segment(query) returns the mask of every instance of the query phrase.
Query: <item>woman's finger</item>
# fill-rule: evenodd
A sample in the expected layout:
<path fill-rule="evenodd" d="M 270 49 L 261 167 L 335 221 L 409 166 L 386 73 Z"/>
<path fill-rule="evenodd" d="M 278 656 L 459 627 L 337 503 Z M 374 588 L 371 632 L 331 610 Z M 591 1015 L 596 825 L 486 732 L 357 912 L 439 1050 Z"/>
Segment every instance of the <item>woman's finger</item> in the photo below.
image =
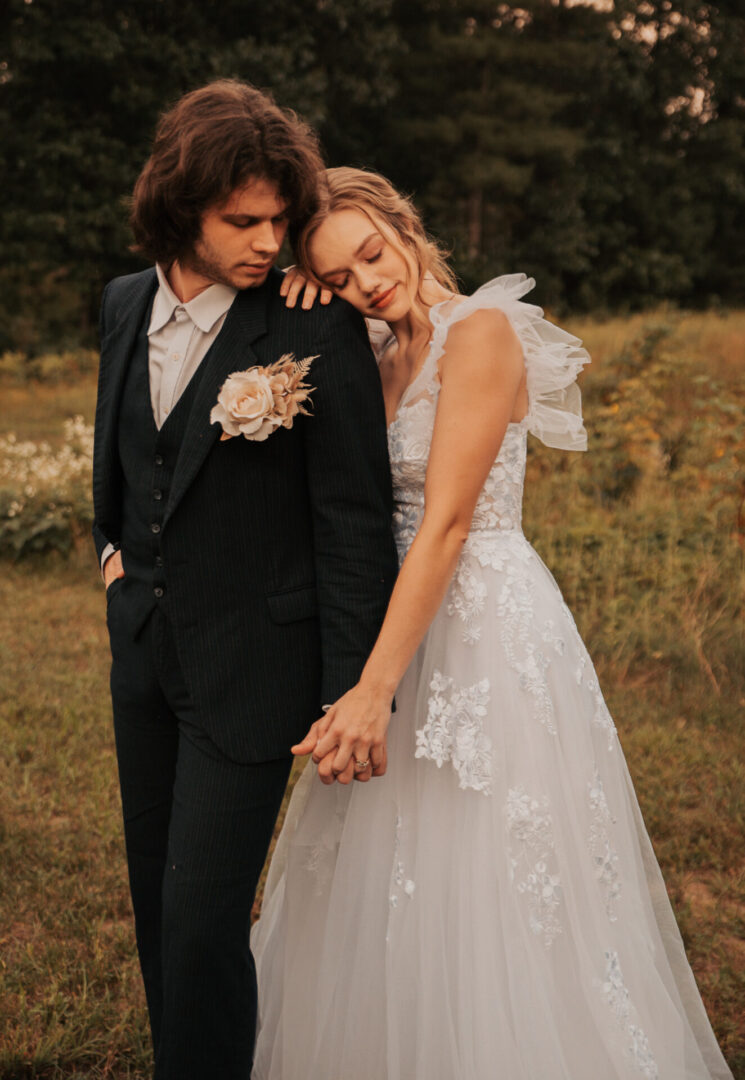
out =
<path fill-rule="evenodd" d="M 333 730 L 327 730 L 324 734 L 318 741 L 313 752 L 313 761 L 317 764 L 331 752 L 336 751 L 339 745 L 339 739 Z"/>
<path fill-rule="evenodd" d="M 286 306 L 290 308 L 295 307 L 297 300 L 305 285 L 305 280 L 301 274 L 293 278 L 288 287 L 286 299 Z"/>
<path fill-rule="evenodd" d="M 387 769 L 387 746 L 384 742 L 381 748 L 373 748 L 371 752 L 371 758 L 372 776 L 377 777 L 384 775 Z"/>
<path fill-rule="evenodd" d="M 283 279 L 280 285 L 280 295 L 285 296 L 296 274 L 296 268 L 294 264 L 283 269 Z"/>
<path fill-rule="evenodd" d="M 326 288 L 322 288 L 320 294 L 320 301 L 322 305 L 328 305 L 333 297 L 333 292 Z"/>
<path fill-rule="evenodd" d="M 374 748 L 368 743 L 356 743 L 354 749 L 353 757 L 354 771 L 354 779 L 363 782 L 369 781 L 373 774 Z"/>
<path fill-rule="evenodd" d="M 335 755 L 335 749 L 322 759 L 318 765 L 318 774 L 323 783 L 327 785 L 333 784 L 336 780 L 336 774 L 333 768 L 333 762 Z"/>
<path fill-rule="evenodd" d="M 301 306 L 304 310 L 308 310 L 312 307 L 319 292 L 319 286 L 314 282 L 306 279 L 303 298 Z"/>

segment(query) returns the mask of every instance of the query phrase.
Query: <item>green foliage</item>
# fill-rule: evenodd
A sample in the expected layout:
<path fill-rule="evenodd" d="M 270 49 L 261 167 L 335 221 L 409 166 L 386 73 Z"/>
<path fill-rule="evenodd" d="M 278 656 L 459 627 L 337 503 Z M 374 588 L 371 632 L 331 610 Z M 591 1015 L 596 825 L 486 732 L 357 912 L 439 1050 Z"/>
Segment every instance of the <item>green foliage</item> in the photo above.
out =
<path fill-rule="evenodd" d="M 71 551 L 75 538 L 89 530 L 93 519 L 90 472 L 92 459 L 93 431 L 79 416 L 66 422 L 63 446 L 55 451 L 48 443 L 19 442 L 13 434 L 0 437 L 0 555 L 16 559 L 41 552 L 56 551 L 66 554 Z"/>
<path fill-rule="evenodd" d="M 538 279 L 541 301 L 557 308 L 642 308 L 664 298 L 699 304 L 743 302 L 745 290 L 745 16 L 735 0 L 714 4 L 697 0 L 615 0 L 612 12 L 563 0 L 522 0 L 516 6 L 491 0 L 316 0 L 299 10 L 294 0 L 199 0 L 67 1 L 62 18 L 56 0 L 9 0 L 0 7 L 0 118 L 5 153 L 0 163 L 0 246 L 0 348 L 36 353 L 94 341 L 98 300 L 105 280 L 141 266 L 129 252 L 125 202 L 145 157 L 159 111 L 181 94 L 218 76 L 235 76 L 272 90 L 281 103 L 295 108 L 319 128 L 330 163 L 377 167 L 416 197 L 432 230 L 452 246 L 456 267 L 468 288 L 501 271 L 524 270 Z"/>
<path fill-rule="evenodd" d="M 0 383 L 22 385 L 32 382 L 40 382 L 51 385 L 72 382 L 97 371 L 99 358 L 96 350 L 78 348 L 61 352 L 44 353 L 39 355 L 29 355 L 22 352 L 6 352 L 0 356 Z"/>

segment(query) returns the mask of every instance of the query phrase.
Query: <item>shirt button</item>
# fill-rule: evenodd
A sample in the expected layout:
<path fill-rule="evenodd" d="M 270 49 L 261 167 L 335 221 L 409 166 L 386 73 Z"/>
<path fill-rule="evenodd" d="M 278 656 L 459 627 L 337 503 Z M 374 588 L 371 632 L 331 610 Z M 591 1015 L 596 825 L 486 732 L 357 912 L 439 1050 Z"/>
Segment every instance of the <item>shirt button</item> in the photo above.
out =
<path fill-rule="evenodd" d="M 156 466 L 161 466 L 164 464 L 164 460 L 162 456 L 158 454 L 155 455 L 154 461 Z"/>
<path fill-rule="evenodd" d="M 160 501 L 163 497 L 163 492 L 159 489 L 153 489 L 153 497 L 156 501 Z"/>
<path fill-rule="evenodd" d="M 159 599 L 163 597 L 165 591 L 163 587 L 158 586 L 154 588 L 154 593 L 155 597 Z"/>
<path fill-rule="evenodd" d="M 156 523 L 152 523 L 150 527 L 153 534 L 157 534 L 161 532 L 161 527 L 159 523 L 155 522 Z"/>

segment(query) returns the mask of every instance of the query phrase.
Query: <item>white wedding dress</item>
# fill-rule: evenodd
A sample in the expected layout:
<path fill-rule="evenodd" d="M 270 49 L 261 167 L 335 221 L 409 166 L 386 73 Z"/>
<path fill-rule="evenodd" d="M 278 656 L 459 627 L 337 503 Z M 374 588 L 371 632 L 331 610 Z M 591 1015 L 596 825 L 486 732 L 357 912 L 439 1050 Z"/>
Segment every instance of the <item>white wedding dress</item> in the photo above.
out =
<path fill-rule="evenodd" d="M 530 404 L 525 420 L 511 424 L 480 496 L 453 582 L 396 694 L 397 708 L 389 729 L 388 773 L 366 784 L 323 786 L 311 765 L 297 783 L 271 868 L 260 919 L 251 934 L 259 981 L 260 1024 L 254 1080 L 731 1080 L 698 994 L 616 734 L 587 652 L 553 578 L 521 531 L 521 505 L 528 431 L 554 447 L 585 448 L 576 377 L 588 358 L 579 341 L 545 321 L 540 310 L 519 300 L 534 283 L 517 274 L 490 282 L 467 299 L 432 308 L 433 342 L 422 371 L 409 388 L 389 429 L 397 543 L 403 559 L 422 519 L 424 483 L 439 387 L 436 367 L 450 326 L 478 308 L 504 310 L 523 344 Z"/>

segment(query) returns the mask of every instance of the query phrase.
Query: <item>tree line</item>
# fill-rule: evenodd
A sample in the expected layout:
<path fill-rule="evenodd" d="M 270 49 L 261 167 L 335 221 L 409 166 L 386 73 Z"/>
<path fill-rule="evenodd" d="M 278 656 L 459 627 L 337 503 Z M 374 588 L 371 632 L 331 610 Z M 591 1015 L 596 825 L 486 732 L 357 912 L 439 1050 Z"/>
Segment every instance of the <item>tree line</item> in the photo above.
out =
<path fill-rule="evenodd" d="M 483 0 L 213 0 L 6 0 L 0 8 L 0 191 L 0 348 L 33 352 L 94 341 L 99 296 L 105 280 L 143 265 L 130 251 L 125 201 L 148 150 L 158 113 L 182 93 L 214 78 L 232 75 L 272 91 L 278 103 L 292 107 L 318 128 L 328 163 L 377 167 L 416 199 L 429 229 L 447 244 L 466 290 L 501 272 L 524 271 L 538 278 L 538 300 L 556 310 L 630 309 L 668 299 L 688 306 L 745 302 L 745 14 L 740 0 L 523 0 L 518 4 Z"/>

